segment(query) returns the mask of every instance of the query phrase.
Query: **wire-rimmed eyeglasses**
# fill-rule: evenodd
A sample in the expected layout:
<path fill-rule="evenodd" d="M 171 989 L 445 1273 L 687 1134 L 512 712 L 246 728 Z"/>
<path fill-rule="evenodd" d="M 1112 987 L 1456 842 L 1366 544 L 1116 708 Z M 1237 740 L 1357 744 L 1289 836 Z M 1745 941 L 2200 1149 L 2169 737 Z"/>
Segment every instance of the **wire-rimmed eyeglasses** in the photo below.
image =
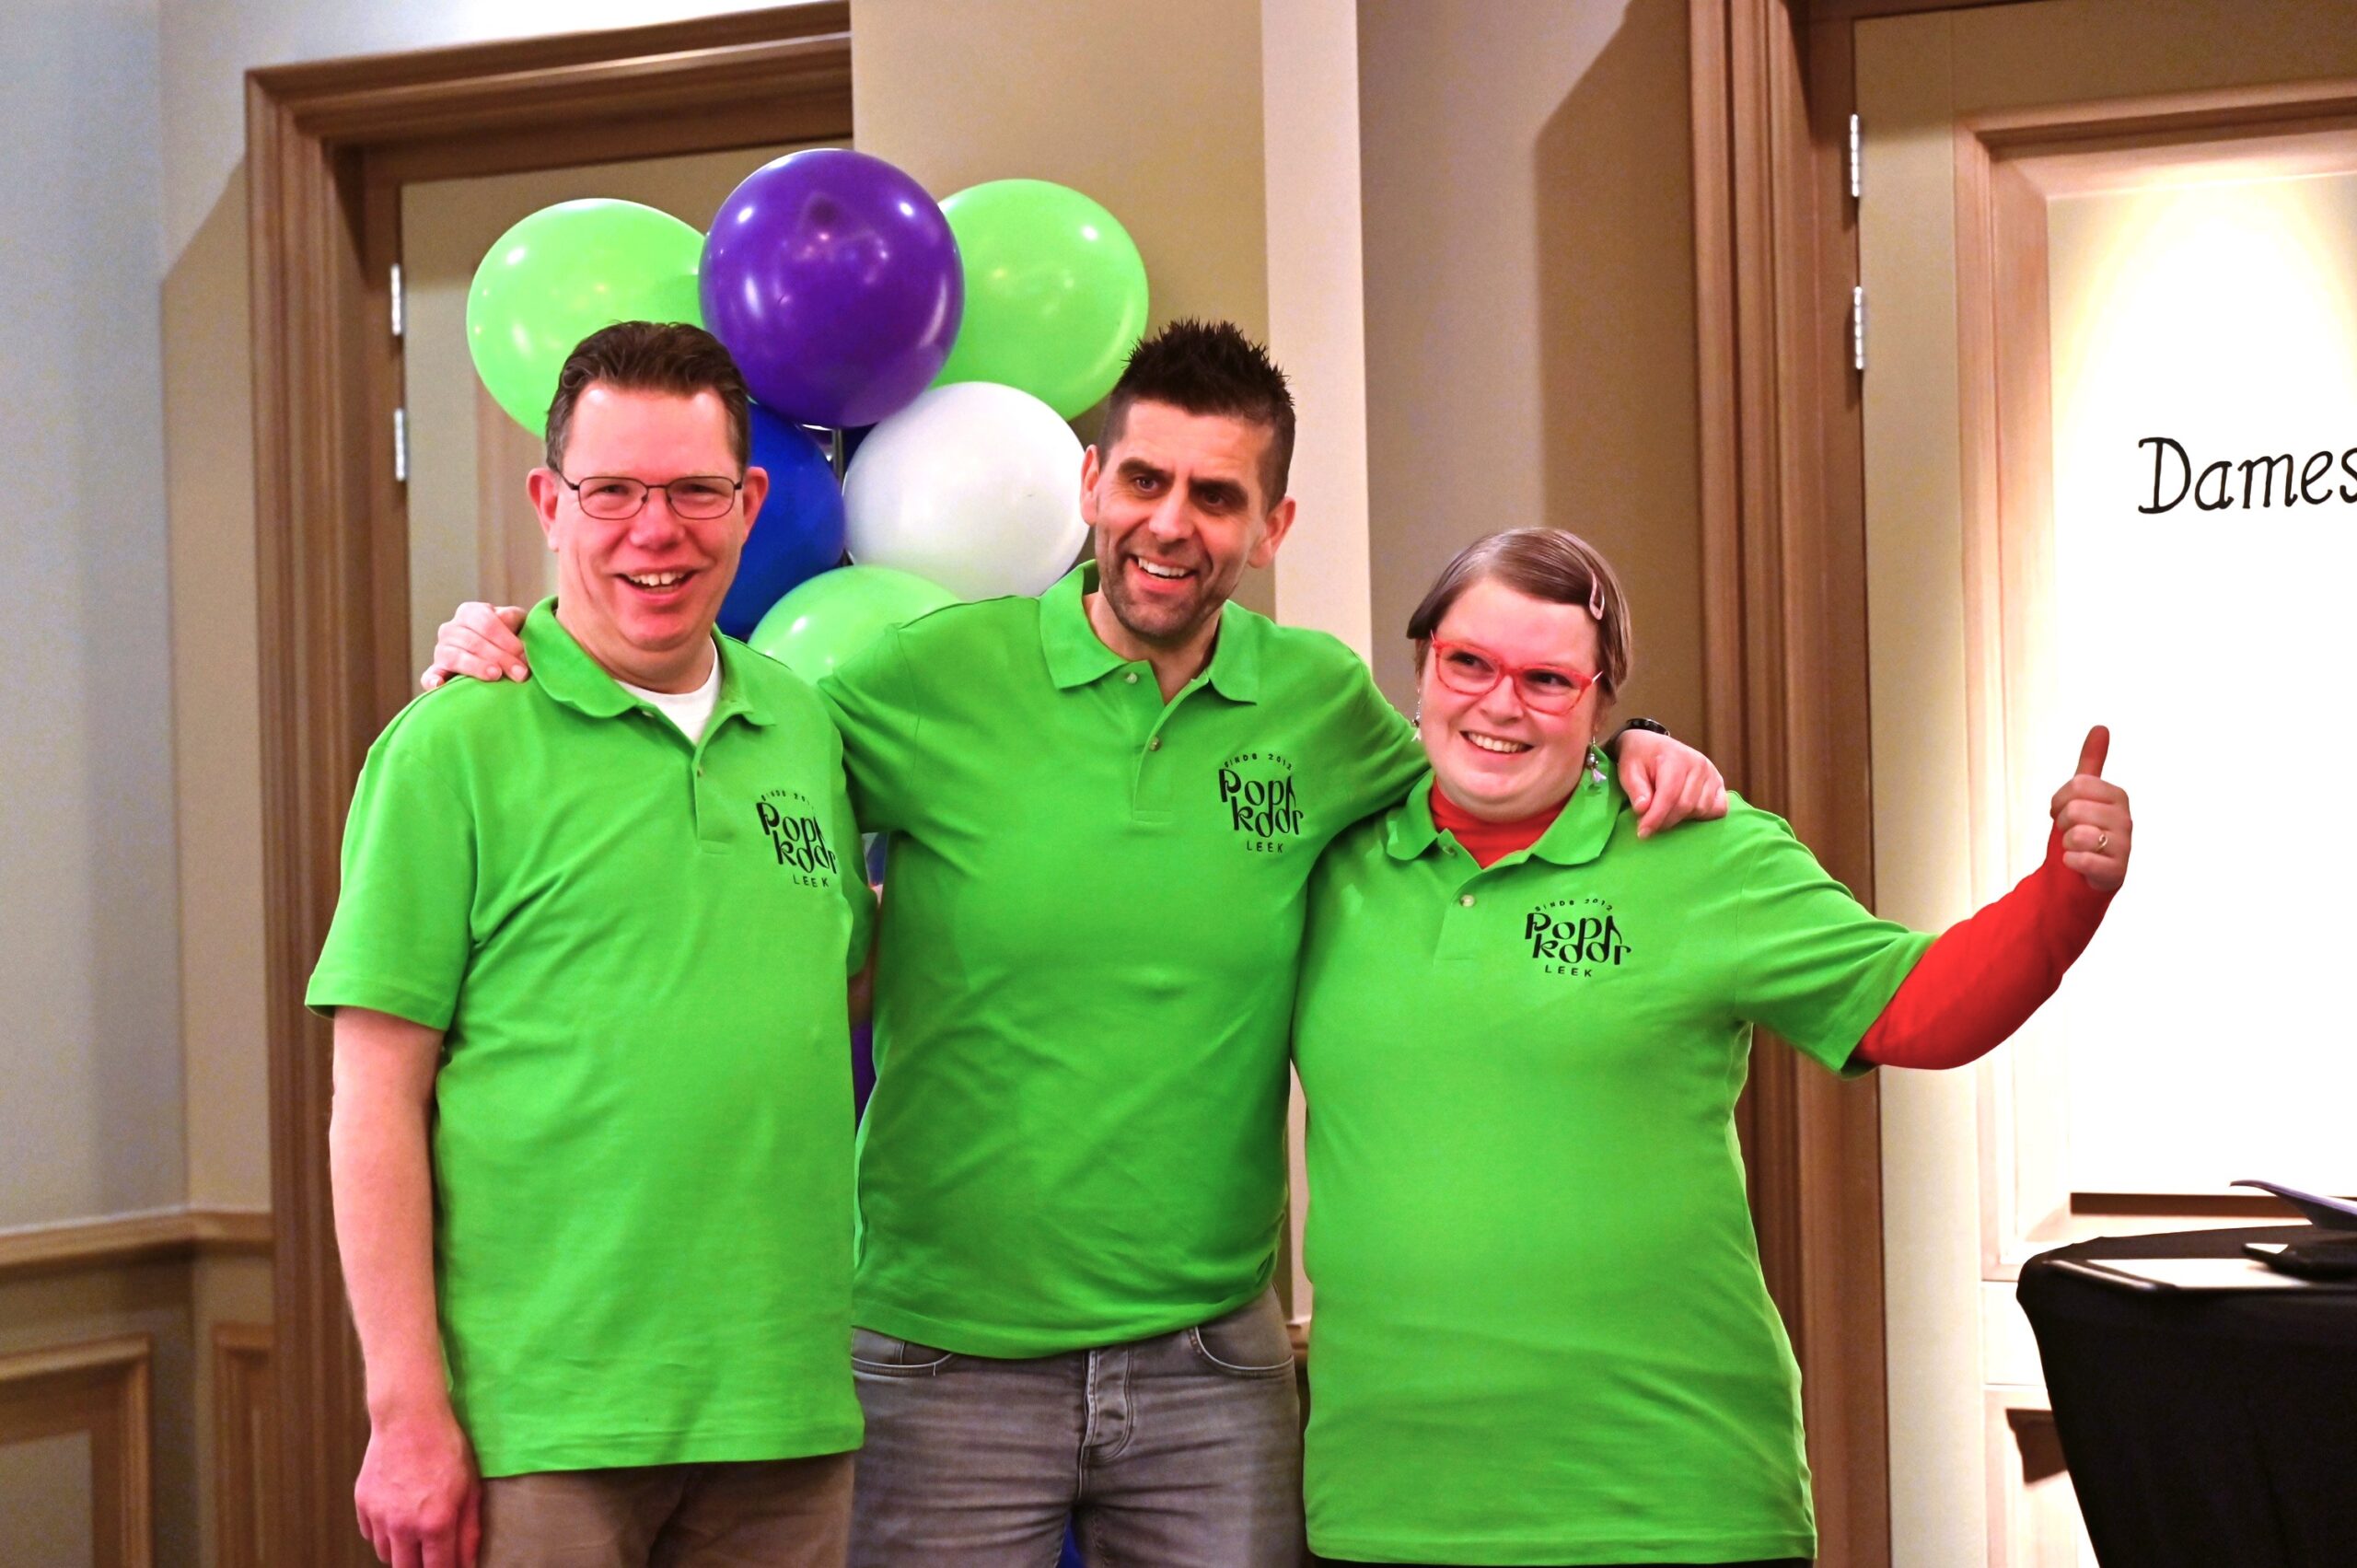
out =
<path fill-rule="evenodd" d="M 644 506 L 651 489 L 662 489 L 676 517 L 708 521 L 728 514 L 744 484 L 743 480 L 716 475 L 686 475 L 656 486 L 629 476 L 591 476 L 576 482 L 552 469 L 557 478 L 574 491 L 584 515 L 601 520 L 627 520 L 636 517 Z"/>

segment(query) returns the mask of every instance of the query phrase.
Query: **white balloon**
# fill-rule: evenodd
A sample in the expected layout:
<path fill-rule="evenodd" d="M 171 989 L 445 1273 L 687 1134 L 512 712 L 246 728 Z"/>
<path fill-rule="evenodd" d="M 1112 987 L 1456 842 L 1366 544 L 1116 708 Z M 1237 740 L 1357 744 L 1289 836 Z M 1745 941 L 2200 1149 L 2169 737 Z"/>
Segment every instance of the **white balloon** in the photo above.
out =
<path fill-rule="evenodd" d="M 1079 506 L 1082 446 L 1069 426 L 1048 404 L 1022 390 L 992 382 L 966 382 L 934 388 L 871 430 L 855 453 L 844 478 L 847 548 L 854 563 L 899 568 L 930 580 L 964 599 L 1039 593 L 1070 568 L 1087 535 Z"/>

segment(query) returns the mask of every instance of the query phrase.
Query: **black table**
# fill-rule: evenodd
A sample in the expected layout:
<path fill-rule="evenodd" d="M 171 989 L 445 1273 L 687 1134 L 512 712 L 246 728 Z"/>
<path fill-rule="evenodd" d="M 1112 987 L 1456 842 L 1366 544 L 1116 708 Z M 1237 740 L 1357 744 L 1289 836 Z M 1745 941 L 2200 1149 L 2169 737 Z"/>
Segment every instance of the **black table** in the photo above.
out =
<path fill-rule="evenodd" d="M 2302 1224 L 2097 1239 L 2046 1252 L 2023 1266 L 2017 1295 L 2037 1335 L 2059 1436 L 2094 1547 L 2106 1568 L 2357 1568 L 2357 1288 L 2334 1284 L 2248 1293 L 2124 1290 L 2056 1265 L 2066 1260 L 2239 1256 L 2244 1240 L 2301 1241 L 2325 1234 Z"/>

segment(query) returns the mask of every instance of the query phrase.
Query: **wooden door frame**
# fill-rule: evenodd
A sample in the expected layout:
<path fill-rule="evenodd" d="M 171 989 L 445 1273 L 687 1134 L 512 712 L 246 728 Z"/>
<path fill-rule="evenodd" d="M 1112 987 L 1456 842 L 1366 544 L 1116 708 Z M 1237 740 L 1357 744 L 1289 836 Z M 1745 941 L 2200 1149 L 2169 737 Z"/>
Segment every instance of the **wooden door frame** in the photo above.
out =
<path fill-rule="evenodd" d="M 828 2 L 665 25 L 261 69 L 246 79 L 266 917 L 278 1456 L 272 1560 L 326 1568 L 373 1561 L 352 1522 L 350 1491 L 366 1443 L 364 1385 L 335 1255 L 325 1137 L 331 1101 L 329 1028 L 302 1006 L 303 986 L 334 909 L 343 816 L 366 747 L 409 694 L 407 511 L 393 473 L 392 413 L 401 398 L 399 344 L 390 333 L 389 267 L 400 256 L 400 185 L 413 181 L 848 137 L 852 132 L 849 5 Z"/>
<path fill-rule="evenodd" d="M 1848 123 L 1855 104 L 1853 27 L 1873 17 L 2013 2 L 2008 0 L 1689 0 L 1707 748 L 1746 796 L 1784 815 L 1833 874 L 1871 902 L 1874 886 L 1862 395 L 1849 344 L 1852 291 L 1860 279 L 1854 205 L 1848 192 Z M 1756 1054 L 1741 1116 L 1763 1268 L 1805 1371 L 1804 1398 L 1820 1533 L 1820 1562 L 1847 1568 L 1886 1568 L 1891 1556 L 1878 1090 L 1872 1080 L 1842 1085 L 1781 1048 Z"/>

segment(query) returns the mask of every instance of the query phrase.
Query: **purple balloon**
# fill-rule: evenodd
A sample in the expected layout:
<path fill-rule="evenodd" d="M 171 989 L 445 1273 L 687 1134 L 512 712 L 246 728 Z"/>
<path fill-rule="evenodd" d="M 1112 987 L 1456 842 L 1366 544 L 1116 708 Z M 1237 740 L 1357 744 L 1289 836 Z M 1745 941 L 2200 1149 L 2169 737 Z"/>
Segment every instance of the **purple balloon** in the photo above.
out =
<path fill-rule="evenodd" d="M 962 314 L 964 279 L 955 239 L 939 206 L 912 178 L 879 158 L 831 147 L 793 153 L 755 171 L 732 192 L 714 220 L 702 254 L 701 290 L 705 324 L 732 353 L 756 401 L 795 423 L 840 427 L 872 424 L 900 409 L 929 386 L 950 353 Z"/>

